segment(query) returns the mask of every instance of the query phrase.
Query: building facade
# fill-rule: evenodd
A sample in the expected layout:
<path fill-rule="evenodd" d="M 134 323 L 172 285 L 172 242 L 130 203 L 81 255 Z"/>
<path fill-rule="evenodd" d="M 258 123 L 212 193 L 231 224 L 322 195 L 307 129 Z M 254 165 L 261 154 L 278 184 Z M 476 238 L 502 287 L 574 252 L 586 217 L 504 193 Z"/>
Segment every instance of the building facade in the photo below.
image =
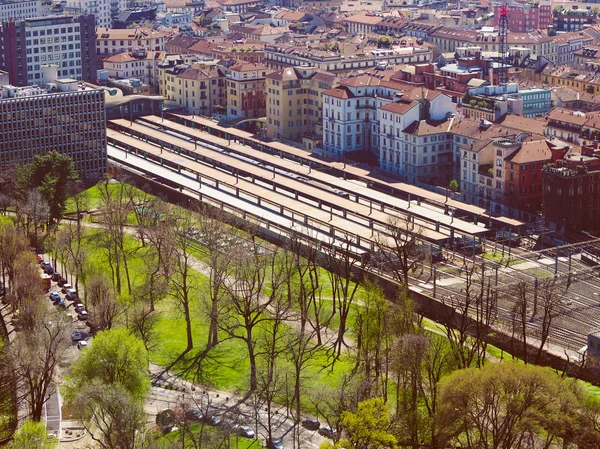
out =
<path fill-rule="evenodd" d="M 539 3 L 519 5 L 515 2 L 507 8 L 508 18 L 508 28 L 510 32 L 518 32 L 522 33 L 542 29 L 546 30 L 552 22 L 552 4 L 539 4 Z M 494 26 L 499 27 L 501 5 L 498 4 L 494 6 Z"/>
<path fill-rule="evenodd" d="M 42 15 L 42 0 L 4 1 L 0 1 L 0 23 L 6 22 L 11 19 L 18 20 L 38 17 Z"/>
<path fill-rule="evenodd" d="M 94 15 L 97 28 L 98 27 L 104 27 L 109 28 L 112 26 L 111 5 L 111 0 L 66 0 L 66 9 L 75 13 L 85 13 Z"/>
<path fill-rule="evenodd" d="M 105 98 L 102 90 L 92 89 L 78 90 L 78 81 L 57 82 L 57 86 L 65 92 L 47 93 L 42 88 L 5 86 L 1 92 L 0 108 L 0 171 L 6 171 L 18 165 L 32 161 L 35 155 L 42 155 L 53 150 L 71 156 L 81 180 L 85 183 L 91 183 L 100 179 L 108 169 L 106 146 Z"/>
<path fill-rule="evenodd" d="M 262 65 L 247 63 L 236 63 L 228 69 L 226 77 L 227 91 L 227 116 L 228 120 L 237 120 L 245 118 L 254 118 L 265 117 L 265 107 L 266 103 L 265 86 L 265 77 L 271 70 Z"/>
<path fill-rule="evenodd" d="M 336 80 L 335 75 L 321 72 L 313 67 L 291 67 L 273 72 L 266 76 L 267 100 L 266 105 L 267 127 L 267 138 L 279 140 L 284 139 L 296 141 L 301 141 L 304 135 L 322 135 L 322 93 L 332 87 Z"/>
<path fill-rule="evenodd" d="M 50 65 L 57 68 L 57 77 L 96 82 L 97 63 L 95 39 L 95 23 L 93 15 L 81 15 L 77 17 L 69 16 L 59 16 L 4 22 L 0 27 L 0 68 L 9 72 L 11 83 L 18 86 L 25 86 L 33 84 L 41 84 L 43 80 L 44 66 Z"/>
<path fill-rule="evenodd" d="M 98 28 L 96 34 L 96 46 L 98 57 L 103 58 L 117 53 L 133 51 L 139 49 L 145 49 L 149 51 L 165 51 L 165 40 L 169 33 L 162 31 L 157 31 L 147 27 L 137 27 L 133 29 L 116 29 Z"/>
<path fill-rule="evenodd" d="M 196 62 L 189 65 L 181 65 L 165 70 L 164 79 L 164 90 L 160 93 L 166 98 L 165 104 L 171 107 L 176 106 L 186 109 L 189 113 L 208 116 L 216 114 L 225 116 L 227 96 L 225 82 L 225 69 L 219 66 L 207 67 Z"/>

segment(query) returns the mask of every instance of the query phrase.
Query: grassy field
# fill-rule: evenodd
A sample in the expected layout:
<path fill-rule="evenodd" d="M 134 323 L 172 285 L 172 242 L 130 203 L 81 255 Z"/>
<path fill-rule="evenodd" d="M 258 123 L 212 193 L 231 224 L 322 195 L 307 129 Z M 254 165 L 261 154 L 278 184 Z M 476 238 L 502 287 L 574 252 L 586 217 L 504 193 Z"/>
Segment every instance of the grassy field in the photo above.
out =
<path fill-rule="evenodd" d="M 236 436 L 227 437 L 219 433 L 219 429 L 209 426 L 204 426 L 202 432 L 204 443 L 206 443 L 206 440 L 215 442 L 213 447 L 227 449 L 260 449 L 264 447 L 259 439 L 252 439 Z M 156 444 L 156 448 L 167 449 L 171 449 L 175 448 L 179 449 L 196 448 L 187 434 L 183 439 L 181 430 L 176 430 L 158 438 Z M 192 424 L 190 432 L 199 434 L 200 431 L 199 424 Z M 222 442 L 218 446 L 217 442 Z"/>

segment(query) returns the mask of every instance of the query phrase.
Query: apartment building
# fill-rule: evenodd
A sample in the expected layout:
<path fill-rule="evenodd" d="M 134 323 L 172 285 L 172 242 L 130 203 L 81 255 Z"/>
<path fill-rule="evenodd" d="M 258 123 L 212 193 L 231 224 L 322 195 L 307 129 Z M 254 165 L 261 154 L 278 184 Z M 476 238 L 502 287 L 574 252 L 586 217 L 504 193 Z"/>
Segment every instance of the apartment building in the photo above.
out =
<path fill-rule="evenodd" d="M 173 68 L 166 69 L 164 75 L 164 89 L 160 92 L 166 99 L 165 104 L 171 106 L 178 106 L 185 109 L 192 114 L 211 116 L 217 114 L 222 116 L 226 114 L 227 95 L 225 82 L 226 78 L 225 68 L 220 66 L 207 66 L 201 63 L 175 65 Z"/>
<path fill-rule="evenodd" d="M 18 165 L 29 162 L 36 156 L 54 150 L 72 157 L 81 180 L 85 183 L 92 183 L 100 179 L 108 169 L 106 146 L 105 98 L 102 90 L 83 87 L 75 80 L 58 80 L 53 83 L 59 92 L 49 93 L 41 88 L 33 86 L 23 87 L 3 86 L 0 93 L 0 172 L 8 170 Z"/>
<path fill-rule="evenodd" d="M 301 67 L 290 67 L 270 73 L 266 76 L 267 98 L 266 106 L 267 126 L 267 136 L 272 139 L 284 139 L 300 141 L 305 134 L 322 134 L 322 92 L 332 88 L 336 80 L 336 76 L 331 74 L 322 72 L 313 67 Z"/>
<path fill-rule="evenodd" d="M 165 39 L 170 36 L 169 32 L 153 30 L 152 28 L 144 27 L 137 27 L 132 29 L 120 29 L 98 28 L 95 37 L 96 46 L 98 57 L 103 58 L 117 53 L 128 52 L 139 49 L 145 49 L 149 51 L 165 51 Z"/>
<path fill-rule="evenodd" d="M 427 40 L 438 46 L 443 53 L 450 52 L 455 52 L 459 47 L 478 46 L 482 52 L 498 52 L 500 43 L 497 30 L 492 31 L 474 30 L 465 30 L 454 28 L 443 27 L 433 32 L 429 35 Z M 529 50 L 532 56 L 540 57 L 544 57 L 556 64 L 557 58 L 556 51 L 556 47 L 553 36 L 549 36 L 547 32 L 538 30 L 533 32 L 512 32 L 507 34 L 507 43 L 510 48 L 519 48 Z"/>
<path fill-rule="evenodd" d="M 65 9 L 68 11 L 72 11 L 75 13 L 80 13 L 93 14 L 96 22 L 96 27 L 104 27 L 109 28 L 112 26 L 111 3 L 112 0 L 67 0 Z"/>
<path fill-rule="evenodd" d="M 340 82 L 336 87 L 323 92 L 323 150 L 331 155 L 342 156 L 349 152 L 362 151 L 378 153 L 379 143 L 379 131 L 378 110 L 384 105 L 401 99 L 395 95 L 407 86 L 405 84 L 390 82 L 391 71 L 383 75 L 376 76 L 369 74 L 348 77 Z"/>
<path fill-rule="evenodd" d="M 158 66 L 160 62 L 165 56 L 167 52 L 161 51 L 148 51 L 144 49 L 139 49 L 134 51 L 120 53 L 107 57 L 103 62 L 104 70 L 106 70 L 111 78 L 125 79 L 130 78 L 136 78 L 155 89 L 158 89 L 159 80 L 158 79 Z"/>
<path fill-rule="evenodd" d="M 547 30 L 552 23 L 552 6 L 550 3 L 544 4 L 535 3 L 529 4 L 520 4 L 515 2 L 507 7 L 508 23 L 508 28 L 510 32 L 517 32 L 522 33 L 540 29 Z M 498 27 L 500 20 L 500 13 L 502 5 L 498 4 L 494 6 L 494 26 Z"/>
<path fill-rule="evenodd" d="M 23 19 L 34 18 L 42 15 L 42 0 L 36 0 L 14 1 L 8 0 L 2 0 L 0 3 L 0 23 L 6 22 L 12 19 L 16 20 Z"/>
<path fill-rule="evenodd" d="M 228 120 L 238 120 L 244 118 L 252 118 L 265 117 L 266 98 L 265 91 L 265 87 L 266 75 L 272 71 L 265 66 L 249 63 L 238 62 L 229 68 L 226 76 L 227 98 L 227 116 Z"/>
<path fill-rule="evenodd" d="M 95 40 L 95 23 L 93 15 L 81 15 L 76 17 L 70 16 L 56 16 L 5 22 L 0 25 L 0 68 L 9 72 L 11 83 L 18 86 L 24 86 L 41 83 L 43 79 L 44 65 L 56 66 L 58 77 L 94 82 L 96 80 L 97 64 Z"/>
<path fill-rule="evenodd" d="M 583 230 L 594 234 L 600 231 L 600 160 L 596 155 L 582 152 L 582 153 L 571 152 L 563 159 L 543 166 L 543 211 L 545 218 L 552 222 L 558 231 L 567 230 L 578 232 Z"/>
<path fill-rule="evenodd" d="M 453 138 L 454 172 L 454 177 L 460 184 L 461 195 L 464 202 L 479 205 L 483 207 L 491 206 L 495 196 L 501 195 L 504 170 L 503 164 L 498 167 L 500 172 L 494 173 L 494 153 L 489 145 L 493 139 L 503 138 L 518 141 L 523 140 L 530 134 L 504 125 L 497 125 L 485 120 L 477 121 L 466 119 L 454 121 L 452 129 Z M 501 183 L 495 193 L 496 184 L 495 179 Z M 488 172 L 491 167 L 492 173 Z"/>
<path fill-rule="evenodd" d="M 389 48 L 381 48 L 371 47 L 361 48 L 348 54 L 317 49 L 310 49 L 305 46 L 301 46 L 290 44 L 279 44 L 275 45 L 266 45 L 264 49 L 264 64 L 272 68 L 277 69 L 292 66 L 311 65 L 320 70 L 342 75 L 346 73 L 401 64 L 413 64 L 426 63 L 433 60 L 433 52 L 429 46 L 397 46 Z"/>
<path fill-rule="evenodd" d="M 544 165 L 552 160 L 553 153 L 551 147 L 551 143 L 546 140 L 533 141 L 523 142 L 518 150 L 507 157 L 504 162 L 505 166 L 505 202 L 508 207 L 516 209 L 529 211 L 533 213 L 541 211 L 543 191 L 542 178 L 542 169 Z"/>

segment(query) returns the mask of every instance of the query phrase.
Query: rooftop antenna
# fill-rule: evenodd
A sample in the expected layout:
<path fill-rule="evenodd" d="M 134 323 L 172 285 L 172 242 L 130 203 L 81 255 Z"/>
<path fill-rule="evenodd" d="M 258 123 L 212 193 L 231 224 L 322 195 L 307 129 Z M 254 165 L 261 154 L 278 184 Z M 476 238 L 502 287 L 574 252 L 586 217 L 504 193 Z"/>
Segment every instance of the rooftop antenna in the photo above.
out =
<path fill-rule="evenodd" d="M 508 23 L 508 2 L 504 0 L 500 10 L 499 33 L 499 63 L 500 65 L 498 71 L 498 85 L 506 85 L 507 81 L 508 47 L 507 43 Z"/>

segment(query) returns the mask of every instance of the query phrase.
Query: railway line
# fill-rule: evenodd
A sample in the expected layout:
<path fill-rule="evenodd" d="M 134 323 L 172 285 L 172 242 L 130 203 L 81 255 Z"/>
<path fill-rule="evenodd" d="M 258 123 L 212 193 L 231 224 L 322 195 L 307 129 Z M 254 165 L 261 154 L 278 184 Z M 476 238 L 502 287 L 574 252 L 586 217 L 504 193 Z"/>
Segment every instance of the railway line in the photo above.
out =
<path fill-rule="evenodd" d="M 446 302 L 458 301 L 464 293 L 465 277 L 459 265 L 466 263 L 484 267 L 494 290 L 498 292 L 497 323 L 505 327 L 509 324 L 515 301 L 511 287 L 520 279 L 532 284 L 536 278 L 556 278 L 560 283 L 571 272 L 574 282 L 559 292 L 561 302 L 549 340 L 551 344 L 574 353 L 585 344 L 587 333 L 600 327 L 593 311 L 600 306 L 600 283 L 594 270 L 572 255 L 567 258 L 549 249 L 531 252 L 517 247 L 511 248 L 511 256 L 520 262 L 510 266 L 473 254 L 459 255 L 452 250 L 455 240 L 464 236 L 480 243 L 485 253 L 496 251 L 498 244 L 488 239 L 492 229 L 519 229 L 523 224 L 511 219 L 486 216 L 483 210 L 417 188 L 373 175 L 362 168 L 320 159 L 300 150 L 275 142 L 266 144 L 238 130 L 221 129 L 214 123 L 200 118 L 190 119 L 171 115 L 172 120 L 148 116 L 135 121 L 115 120 L 109 122 L 108 140 L 110 160 L 128 169 L 157 179 L 189 196 L 209 202 L 282 235 L 288 235 L 293 231 L 308 241 L 350 252 L 360 259 L 383 244 L 391 245 L 389 226 L 395 220 L 410 224 L 412 230 L 420 234 L 419 238 L 442 249 L 448 262 L 432 264 L 411 275 L 411 289 Z M 532 335 L 540 332 L 539 307 L 537 317 L 531 316 L 528 328 Z"/>

